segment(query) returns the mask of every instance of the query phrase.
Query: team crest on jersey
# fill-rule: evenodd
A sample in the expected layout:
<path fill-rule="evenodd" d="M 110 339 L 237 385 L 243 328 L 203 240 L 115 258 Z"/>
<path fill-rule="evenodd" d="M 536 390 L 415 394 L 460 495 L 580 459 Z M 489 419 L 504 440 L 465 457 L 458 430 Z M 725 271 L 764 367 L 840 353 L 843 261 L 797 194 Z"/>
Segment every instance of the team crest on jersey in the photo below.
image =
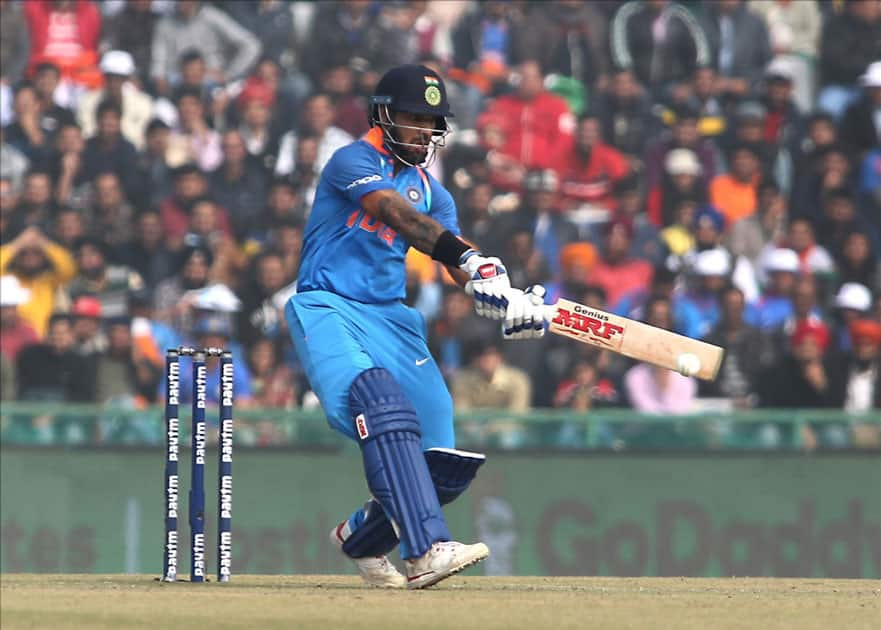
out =
<path fill-rule="evenodd" d="M 409 201 L 414 204 L 419 203 L 422 199 L 422 193 L 416 188 L 412 187 L 408 187 L 406 191 L 406 195 Z"/>
<path fill-rule="evenodd" d="M 425 89 L 424 96 L 425 100 L 430 106 L 434 107 L 440 104 L 442 97 L 440 90 L 436 85 L 430 85 Z"/>

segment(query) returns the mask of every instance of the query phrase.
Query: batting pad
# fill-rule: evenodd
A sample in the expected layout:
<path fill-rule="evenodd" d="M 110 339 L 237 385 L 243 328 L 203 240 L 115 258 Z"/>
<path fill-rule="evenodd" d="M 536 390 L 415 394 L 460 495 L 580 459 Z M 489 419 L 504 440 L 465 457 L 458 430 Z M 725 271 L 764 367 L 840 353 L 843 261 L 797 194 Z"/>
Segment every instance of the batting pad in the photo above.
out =
<path fill-rule="evenodd" d="M 445 505 L 452 502 L 466 490 L 475 477 L 480 466 L 485 463 L 486 458 L 484 454 L 453 449 L 441 448 L 430 448 L 424 454 L 440 504 Z"/>
<path fill-rule="evenodd" d="M 364 519 L 345 541 L 342 546 L 343 552 L 351 558 L 373 557 L 386 554 L 398 546 L 399 538 L 381 505 L 376 500 L 370 500 L 365 507 L 365 514 Z"/>
<path fill-rule="evenodd" d="M 371 368 L 361 373 L 352 383 L 349 396 L 349 404 L 354 416 L 355 432 L 360 444 L 368 486 L 373 496 L 400 530 L 401 554 L 404 559 L 420 557 L 426 553 L 435 541 L 450 541 L 450 536 L 422 449 L 419 422 L 413 407 L 389 372 L 382 368 Z"/>

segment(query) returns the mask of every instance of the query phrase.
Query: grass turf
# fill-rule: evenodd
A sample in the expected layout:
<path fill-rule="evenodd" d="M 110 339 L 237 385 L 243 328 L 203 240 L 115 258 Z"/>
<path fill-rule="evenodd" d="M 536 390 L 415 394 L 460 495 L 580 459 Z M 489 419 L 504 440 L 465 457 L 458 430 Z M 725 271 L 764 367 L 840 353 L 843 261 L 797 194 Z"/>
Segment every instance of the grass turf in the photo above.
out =
<path fill-rule="evenodd" d="M 853 630 L 881 627 L 881 581 L 855 580 L 743 578 L 718 579 L 706 578 L 492 577 L 454 577 L 432 589 L 411 592 L 367 589 L 353 576 L 235 576 L 230 584 L 158 583 L 152 576 L 0 574 L 0 626 L 4 630 L 27 628 L 78 629 L 195 628 L 203 629 L 252 628 L 261 630 L 359 627 L 363 629 L 464 629 L 554 628 L 625 629 L 674 628 L 681 630 L 748 628 L 804 630 L 838 628 Z"/>

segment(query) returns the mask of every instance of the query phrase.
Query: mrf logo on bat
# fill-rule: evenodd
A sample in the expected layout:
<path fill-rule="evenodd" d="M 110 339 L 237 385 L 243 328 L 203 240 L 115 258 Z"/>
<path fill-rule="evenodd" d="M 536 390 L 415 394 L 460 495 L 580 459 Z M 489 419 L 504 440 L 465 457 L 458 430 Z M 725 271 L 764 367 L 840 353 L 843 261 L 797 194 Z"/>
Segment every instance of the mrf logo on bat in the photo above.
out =
<path fill-rule="evenodd" d="M 618 349 L 623 340 L 624 327 L 610 322 L 607 315 L 590 310 L 580 306 L 576 306 L 571 310 L 560 307 L 551 323 L 557 325 L 573 336 L 579 337 L 613 349 Z"/>

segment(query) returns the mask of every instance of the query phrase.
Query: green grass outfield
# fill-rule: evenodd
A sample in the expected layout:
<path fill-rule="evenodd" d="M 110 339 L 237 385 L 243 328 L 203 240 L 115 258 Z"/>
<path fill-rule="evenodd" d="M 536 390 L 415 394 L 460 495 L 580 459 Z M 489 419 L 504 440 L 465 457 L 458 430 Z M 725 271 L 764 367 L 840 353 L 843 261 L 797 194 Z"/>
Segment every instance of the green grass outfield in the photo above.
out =
<path fill-rule="evenodd" d="M 562 578 L 526 577 L 510 578 L 457 576 L 427 591 L 387 591 L 364 588 L 355 576 L 234 576 L 233 583 L 196 585 L 187 583 L 161 584 L 149 576 L 5 574 L 0 575 L 0 627 L 4 630 L 27 628 L 115 629 L 144 628 L 219 630 L 229 627 L 260 630 L 314 628 L 491 630 L 512 628 L 638 629 L 670 628 L 675 630 L 740 629 L 857 630 L 881 627 L 881 581 L 855 580 L 744 578 Z"/>

